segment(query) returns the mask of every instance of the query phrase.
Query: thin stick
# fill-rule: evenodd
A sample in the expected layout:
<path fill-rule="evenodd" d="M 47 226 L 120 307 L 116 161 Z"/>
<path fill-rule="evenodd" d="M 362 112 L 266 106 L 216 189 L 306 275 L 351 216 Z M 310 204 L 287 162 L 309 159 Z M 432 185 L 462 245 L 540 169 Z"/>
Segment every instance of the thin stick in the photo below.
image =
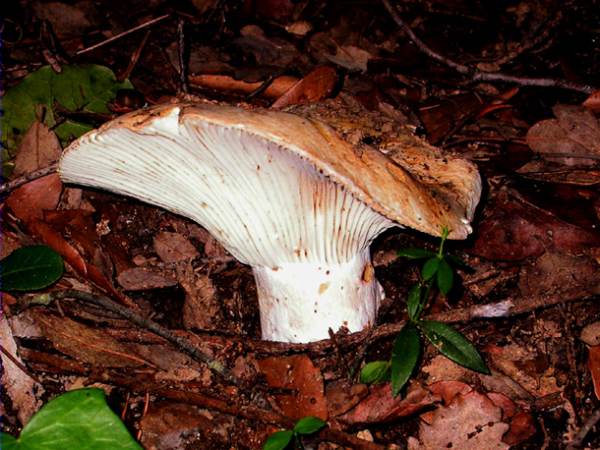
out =
<path fill-rule="evenodd" d="M 58 163 L 56 163 L 49 166 L 42 168 L 19 177 L 9 182 L 0 185 L 0 195 L 11 191 L 29 182 L 57 172 Z"/>
<path fill-rule="evenodd" d="M 165 14 L 163 15 L 145 22 L 137 26 L 125 31 L 118 34 L 98 43 L 84 49 L 82 49 L 76 52 L 76 55 L 80 55 L 96 49 L 103 46 L 115 41 L 134 32 L 138 31 L 145 28 L 155 24 L 169 17 L 171 14 Z"/>
<path fill-rule="evenodd" d="M 585 422 L 580 429 L 574 438 L 572 442 L 568 445 L 567 449 L 570 450 L 583 447 L 583 443 L 591 430 L 600 420 L 600 409 L 597 409 Z"/>
<path fill-rule="evenodd" d="M 178 35 L 178 55 L 179 77 L 179 89 L 180 93 L 187 94 L 189 90 L 188 83 L 188 78 L 187 49 L 185 33 L 185 22 L 181 17 L 178 21 L 177 31 Z"/>
<path fill-rule="evenodd" d="M 403 29 L 410 39 L 419 50 L 433 59 L 453 69 L 459 73 L 468 76 L 474 81 L 498 81 L 512 83 L 523 86 L 552 87 L 556 87 L 588 94 L 590 94 L 598 89 L 592 86 L 576 83 L 561 79 L 526 77 L 515 76 L 502 73 L 494 73 L 482 72 L 448 58 L 433 50 L 423 42 L 403 20 L 392 5 L 389 0 L 381 0 L 383 4 L 396 24 Z"/>
<path fill-rule="evenodd" d="M 144 48 L 151 33 L 151 30 L 147 30 L 136 50 L 132 55 L 130 62 L 124 72 L 118 76 L 118 81 L 122 82 L 123 81 L 130 77 L 133 70 L 137 64 Z"/>

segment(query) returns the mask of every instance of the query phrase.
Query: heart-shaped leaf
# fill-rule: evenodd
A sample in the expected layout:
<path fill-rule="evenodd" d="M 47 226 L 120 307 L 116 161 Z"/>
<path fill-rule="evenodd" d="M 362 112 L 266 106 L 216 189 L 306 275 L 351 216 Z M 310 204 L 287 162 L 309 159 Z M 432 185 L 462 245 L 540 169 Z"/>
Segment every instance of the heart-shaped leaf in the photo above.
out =
<path fill-rule="evenodd" d="M 70 391 L 54 399 L 42 407 L 32 418 L 22 431 L 18 439 L 2 435 L 2 450 L 59 450 L 76 449 L 97 450 L 141 450 L 142 448 L 131 436 L 126 428 L 117 415 L 108 407 L 103 390 L 93 388 Z"/>

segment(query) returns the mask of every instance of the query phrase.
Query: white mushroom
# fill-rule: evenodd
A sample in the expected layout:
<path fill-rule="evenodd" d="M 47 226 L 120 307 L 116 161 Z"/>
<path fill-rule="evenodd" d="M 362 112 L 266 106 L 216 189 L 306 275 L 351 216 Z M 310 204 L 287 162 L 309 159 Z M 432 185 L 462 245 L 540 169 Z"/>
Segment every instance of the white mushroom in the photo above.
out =
<path fill-rule="evenodd" d="M 375 278 L 370 260 L 369 244 L 385 229 L 401 223 L 431 234 L 439 234 L 442 224 L 450 227 L 452 238 L 464 238 L 470 231 L 469 223 L 480 192 L 479 176 L 471 164 L 461 160 L 442 161 L 438 153 L 426 157 L 428 163 L 445 165 L 446 172 L 440 175 L 442 188 L 437 192 L 431 187 L 439 180 L 422 167 L 412 174 L 391 158 L 370 147 L 358 150 L 324 122 L 290 113 L 266 110 L 248 110 L 226 106 L 178 104 L 154 107 L 123 116 L 80 138 L 66 149 L 58 166 L 63 181 L 95 187 L 134 197 L 190 218 L 203 226 L 237 259 L 252 267 L 257 285 L 263 339 L 290 342 L 307 342 L 327 338 L 329 329 L 336 331 L 344 325 L 351 331 L 358 331 L 374 323 L 383 292 Z M 449 181 L 453 181 L 457 202 L 447 195 Z"/>

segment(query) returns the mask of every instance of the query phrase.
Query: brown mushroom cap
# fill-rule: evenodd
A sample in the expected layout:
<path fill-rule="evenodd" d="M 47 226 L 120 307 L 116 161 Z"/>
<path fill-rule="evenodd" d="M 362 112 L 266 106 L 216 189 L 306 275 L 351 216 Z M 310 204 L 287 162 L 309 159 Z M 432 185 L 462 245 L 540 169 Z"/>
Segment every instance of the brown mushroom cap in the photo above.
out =
<path fill-rule="evenodd" d="M 94 136 L 121 128 L 140 132 L 158 117 L 170 116 L 178 108 L 178 123 L 202 122 L 246 132 L 274 143 L 312 164 L 317 170 L 373 209 L 396 223 L 433 235 L 439 235 L 443 226 L 449 227 L 451 239 L 464 239 L 471 231 L 470 223 L 481 192 L 481 181 L 475 165 L 467 161 L 447 155 L 407 132 L 395 142 L 387 142 L 385 148 L 378 150 L 368 145 L 355 145 L 342 138 L 336 129 L 341 127 L 339 123 L 328 124 L 319 117 L 304 117 L 295 113 L 259 109 L 251 110 L 212 104 L 166 104 L 130 113 L 106 124 L 99 129 L 91 132 Z M 70 146 L 62 156 L 61 167 L 76 149 L 85 144 L 85 137 Z"/>

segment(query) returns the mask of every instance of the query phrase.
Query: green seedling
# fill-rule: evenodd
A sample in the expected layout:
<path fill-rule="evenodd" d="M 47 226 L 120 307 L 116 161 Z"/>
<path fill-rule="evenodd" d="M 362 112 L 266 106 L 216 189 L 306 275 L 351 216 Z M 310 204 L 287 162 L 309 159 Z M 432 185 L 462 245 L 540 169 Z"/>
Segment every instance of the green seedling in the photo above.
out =
<path fill-rule="evenodd" d="M 314 434 L 326 426 L 326 422 L 314 416 L 307 416 L 297 421 L 293 429 L 287 429 L 278 431 L 270 435 L 265 442 L 263 446 L 263 450 L 282 450 L 288 448 L 293 444 L 294 448 L 299 449 L 304 449 L 304 446 L 302 442 L 302 437 Z"/>
<path fill-rule="evenodd" d="M 455 272 L 453 266 L 468 267 L 463 261 L 444 252 L 444 245 L 450 231 L 445 227 L 441 234 L 441 241 L 437 252 L 418 248 L 410 248 L 399 251 L 397 255 L 416 260 L 424 260 L 420 273 L 421 280 L 409 290 L 407 301 L 408 322 L 398 334 L 394 342 L 390 361 L 376 361 L 366 364 L 361 372 L 360 381 L 366 383 L 373 383 L 391 380 L 392 393 L 394 397 L 400 393 L 412 375 L 419 361 L 423 345 L 423 337 L 427 340 L 443 355 L 458 364 L 481 373 L 489 373 L 489 369 L 472 343 L 458 331 L 446 324 L 436 321 L 422 320 L 421 315 L 437 292 L 447 296 L 454 285 Z"/>

